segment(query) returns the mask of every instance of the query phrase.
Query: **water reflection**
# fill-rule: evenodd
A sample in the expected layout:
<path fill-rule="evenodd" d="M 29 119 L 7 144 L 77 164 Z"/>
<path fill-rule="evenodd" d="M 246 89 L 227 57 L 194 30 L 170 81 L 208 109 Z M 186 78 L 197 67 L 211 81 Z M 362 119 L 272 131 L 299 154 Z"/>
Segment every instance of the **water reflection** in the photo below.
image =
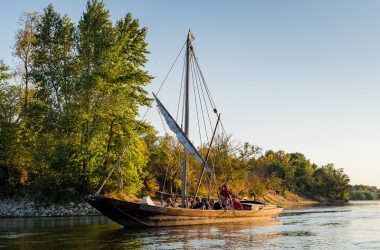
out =
<path fill-rule="evenodd" d="M 315 249 L 358 248 L 363 249 L 380 248 L 380 202 L 358 202 L 348 206 L 310 207 L 304 207 L 293 210 L 286 210 L 278 219 L 253 224 L 249 223 L 208 225 L 198 226 L 132 230 L 123 228 L 101 216 L 64 218 L 34 218 L 0 219 L 0 248 L 37 249 L 50 249 L 54 248 L 71 249 L 108 248 L 117 249 L 208 249 L 212 248 L 233 249 L 243 249 L 252 248 L 269 249 L 304 248 Z"/>
<path fill-rule="evenodd" d="M 40 217 L 32 218 L 34 217 L 24 218 L 0 218 L 1 221 L 0 226 L 0 231 L 3 231 L 13 229 L 24 229 L 43 228 L 47 228 L 70 227 L 75 227 L 83 225 L 91 225 L 111 223 L 108 219 L 102 216 L 87 216 L 85 217 Z"/>

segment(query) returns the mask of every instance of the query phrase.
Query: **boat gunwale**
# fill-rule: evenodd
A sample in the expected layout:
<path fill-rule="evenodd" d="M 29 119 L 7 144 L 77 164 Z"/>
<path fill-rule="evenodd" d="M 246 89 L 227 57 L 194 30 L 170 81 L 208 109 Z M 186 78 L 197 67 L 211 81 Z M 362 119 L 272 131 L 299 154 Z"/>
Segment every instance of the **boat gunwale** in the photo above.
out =
<path fill-rule="evenodd" d="M 174 207 L 176 208 L 168 207 L 153 206 L 144 203 L 127 201 L 119 199 L 102 196 L 93 196 L 88 199 L 107 202 L 113 206 L 121 205 L 122 207 L 127 206 L 133 206 L 127 209 L 143 211 L 157 215 L 174 216 L 202 217 L 216 217 L 214 218 L 223 217 L 255 217 L 256 214 L 268 214 L 268 216 L 272 216 L 272 214 L 279 214 L 282 210 L 282 208 L 275 205 L 256 205 L 257 209 L 249 210 L 207 210 L 186 208 Z"/>

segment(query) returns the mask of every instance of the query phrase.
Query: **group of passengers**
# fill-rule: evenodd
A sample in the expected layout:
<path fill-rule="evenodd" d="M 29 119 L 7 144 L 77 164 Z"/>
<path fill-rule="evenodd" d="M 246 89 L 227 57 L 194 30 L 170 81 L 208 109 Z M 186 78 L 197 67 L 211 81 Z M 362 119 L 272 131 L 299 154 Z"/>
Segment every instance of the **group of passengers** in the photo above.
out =
<path fill-rule="evenodd" d="M 229 210 L 243 210 L 243 207 L 238 198 L 234 195 L 232 193 L 228 188 L 227 184 L 225 183 L 219 191 L 219 200 L 209 199 L 205 198 L 195 197 L 195 199 L 191 198 L 190 199 L 187 203 L 187 207 L 192 209 L 215 210 L 222 210 L 220 209 Z M 171 198 L 168 198 L 165 207 L 175 207 L 175 202 L 173 202 Z"/>

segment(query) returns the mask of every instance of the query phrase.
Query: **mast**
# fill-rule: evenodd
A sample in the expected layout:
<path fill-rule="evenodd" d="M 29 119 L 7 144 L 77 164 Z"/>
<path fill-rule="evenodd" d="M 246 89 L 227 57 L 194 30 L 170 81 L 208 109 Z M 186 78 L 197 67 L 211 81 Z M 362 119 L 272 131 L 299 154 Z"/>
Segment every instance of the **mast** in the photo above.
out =
<path fill-rule="evenodd" d="M 186 62 L 185 83 L 185 129 L 184 134 L 185 132 L 186 137 L 189 137 L 189 96 L 190 90 L 189 92 L 190 76 L 190 51 L 191 47 L 190 34 L 190 29 L 187 36 L 186 47 Z M 187 199 L 186 195 L 187 177 L 187 162 L 188 154 L 185 148 L 184 150 L 183 170 L 182 177 L 182 188 L 181 192 L 182 208 L 185 208 Z"/>

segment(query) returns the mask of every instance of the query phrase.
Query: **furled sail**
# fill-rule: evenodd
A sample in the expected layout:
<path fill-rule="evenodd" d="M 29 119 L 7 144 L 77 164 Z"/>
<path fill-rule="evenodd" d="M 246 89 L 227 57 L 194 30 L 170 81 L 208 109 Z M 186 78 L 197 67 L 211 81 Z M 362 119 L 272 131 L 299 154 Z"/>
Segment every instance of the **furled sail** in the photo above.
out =
<path fill-rule="evenodd" d="M 211 169 L 192 143 L 187 137 L 176 122 L 157 97 L 153 94 L 155 98 L 157 104 L 159 108 L 161 113 L 170 129 L 171 130 L 175 133 L 178 140 L 185 148 L 188 152 L 194 156 L 204 167 L 207 172 L 211 172 Z"/>

